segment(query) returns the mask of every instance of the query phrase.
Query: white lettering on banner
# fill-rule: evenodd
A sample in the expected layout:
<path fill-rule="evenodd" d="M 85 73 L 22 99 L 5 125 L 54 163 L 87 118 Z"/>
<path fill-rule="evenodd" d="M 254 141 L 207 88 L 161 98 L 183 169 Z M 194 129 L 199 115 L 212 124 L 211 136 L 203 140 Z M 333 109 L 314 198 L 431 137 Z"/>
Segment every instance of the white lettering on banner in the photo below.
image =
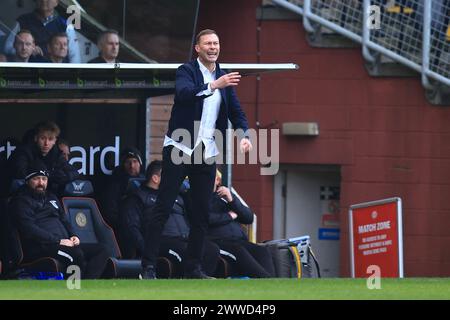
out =
<path fill-rule="evenodd" d="M 388 246 L 392 246 L 392 240 L 385 240 L 388 236 L 385 234 L 381 234 L 383 235 L 379 235 L 370 237 L 362 238 L 362 240 L 363 244 L 358 245 L 358 250 L 361 250 L 365 256 L 374 254 L 383 253 L 387 252 L 387 248 Z M 380 240 L 384 240 L 384 241 L 378 241 Z"/>
<path fill-rule="evenodd" d="M 86 148 L 79 146 L 72 146 L 70 149 L 71 153 L 79 153 L 79 156 L 75 156 L 70 159 L 69 162 L 71 165 L 80 164 L 80 169 L 78 169 L 78 173 L 85 175 L 94 175 L 98 166 L 95 165 L 96 160 L 95 155 L 100 152 L 100 156 L 97 158 L 99 162 L 101 172 L 106 175 L 112 174 L 112 168 L 107 168 L 106 157 L 108 153 L 114 153 L 114 167 L 119 165 L 120 145 L 120 137 L 115 135 L 114 146 L 106 146 L 102 151 L 100 146 L 91 146 Z M 9 142 L 11 141 L 6 141 L 5 145 L 0 146 L 0 156 L 2 156 L 1 153 L 6 152 L 6 160 L 10 157 L 12 152 L 17 148 L 13 145 Z M 90 150 L 88 155 L 86 149 Z"/>
<path fill-rule="evenodd" d="M 16 146 L 11 145 L 10 142 L 11 141 L 7 141 L 5 146 L 0 146 L 0 153 L 7 151 L 6 152 L 6 158 L 9 158 L 13 150 L 14 151 L 16 148 Z"/>
<path fill-rule="evenodd" d="M 370 224 L 366 225 L 358 226 L 358 233 L 365 233 L 369 232 L 376 231 L 376 224 Z"/>
<path fill-rule="evenodd" d="M 390 228 L 390 221 L 385 221 L 383 222 L 379 222 L 377 225 L 377 230 L 391 229 Z"/>
<path fill-rule="evenodd" d="M 390 221 L 388 220 L 389 221 L 385 221 L 372 224 L 358 226 L 358 232 L 359 234 L 364 233 L 376 231 L 381 230 L 390 229 L 391 227 Z"/>
<path fill-rule="evenodd" d="M 115 135 L 115 142 L 114 146 L 107 146 L 101 151 L 99 159 L 100 163 L 100 169 L 104 174 L 108 175 L 112 174 L 112 169 L 114 168 L 108 169 L 106 166 L 106 153 L 110 152 L 114 153 L 114 167 L 119 165 L 120 138 L 121 137 Z M 70 152 L 80 152 L 81 156 L 79 157 L 72 157 L 69 162 L 71 164 L 80 163 L 82 167 L 78 170 L 80 174 L 87 175 L 87 153 L 85 148 L 79 146 L 75 146 L 70 148 Z M 95 169 L 95 154 L 99 152 L 101 149 L 99 146 L 95 147 L 91 146 L 89 149 L 89 175 L 94 175 Z"/>

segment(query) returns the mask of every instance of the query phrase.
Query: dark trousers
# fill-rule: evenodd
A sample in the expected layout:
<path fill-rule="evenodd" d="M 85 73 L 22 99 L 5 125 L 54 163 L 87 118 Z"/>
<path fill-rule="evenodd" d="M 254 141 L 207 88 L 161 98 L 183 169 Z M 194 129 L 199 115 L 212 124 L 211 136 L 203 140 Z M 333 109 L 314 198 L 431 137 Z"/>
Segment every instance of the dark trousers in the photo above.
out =
<path fill-rule="evenodd" d="M 188 242 L 186 240 L 179 238 L 175 238 L 163 237 L 160 245 L 159 255 L 167 258 L 176 266 L 173 277 L 182 277 L 184 269 L 184 263 L 186 259 Z M 219 252 L 220 250 L 217 244 L 207 240 L 204 245 L 204 254 L 202 258 L 201 265 L 205 273 L 211 276 L 213 276 L 215 272 L 220 254 Z"/>
<path fill-rule="evenodd" d="M 218 244 L 221 250 L 223 250 L 233 255 L 235 259 L 232 258 L 227 255 L 224 255 L 225 259 L 231 263 L 231 274 L 234 276 L 247 276 L 253 278 L 266 278 L 275 277 L 275 270 L 272 257 L 267 247 L 262 246 L 243 240 L 215 240 L 216 244 Z"/>
<path fill-rule="evenodd" d="M 192 205 L 189 213 L 190 229 L 185 267 L 189 269 L 200 266 L 204 251 L 204 244 L 208 226 L 208 215 L 209 205 L 213 190 L 216 172 L 216 167 L 215 163 L 209 164 L 202 160 L 199 164 L 194 164 L 194 153 L 199 150 L 195 150 L 191 158 L 191 164 L 185 162 L 180 164 L 176 164 L 172 161 L 171 156 L 172 151 L 177 152 L 179 151 L 172 146 L 163 147 L 163 154 L 161 180 L 157 199 L 146 227 L 145 245 L 142 260 L 142 265 L 144 268 L 149 265 L 156 266 L 156 261 L 159 251 L 162 231 L 165 223 L 171 211 L 176 198 L 180 191 L 180 187 L 183 180 L 188 176 L 190 185 L 190 190 Z M 197 148 L 203 148 L 202 144 Z"/>
<path fill-rule="evenodd" d="M 41 256 L 48 256 L 56 259 L 66 266 L 75 265 L 79 266 L 81 271 L 81 277 L 84 279 L 93 279 L 100 278 L 105 268 L 109 256 L 109 252 L 105 246 L 101 244 L 81 244 L 75 247 L 70 247 L 56 244 L 54 245 L 47 245 L 42 248 Z"/>

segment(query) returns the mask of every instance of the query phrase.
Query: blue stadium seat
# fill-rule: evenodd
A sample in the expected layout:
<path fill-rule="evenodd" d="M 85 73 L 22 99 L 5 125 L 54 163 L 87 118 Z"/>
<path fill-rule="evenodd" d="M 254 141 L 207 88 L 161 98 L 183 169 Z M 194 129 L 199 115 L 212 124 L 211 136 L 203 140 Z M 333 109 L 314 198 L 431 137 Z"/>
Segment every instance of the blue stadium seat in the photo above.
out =
<path fill-rule="evenodd" d="M 10 189 L 10 193 L 13 194 L 23 185 L 25 184 L 25 180 L 23 179 L 14 179 L 11 183 Z"/>
<path fill-rule="evenodd" d="M 136 177 L 128 179 L 127 192 L 129 192 L 140 187 L 141 184 L 145 182 L 145 178 L 139 177 Z"/>

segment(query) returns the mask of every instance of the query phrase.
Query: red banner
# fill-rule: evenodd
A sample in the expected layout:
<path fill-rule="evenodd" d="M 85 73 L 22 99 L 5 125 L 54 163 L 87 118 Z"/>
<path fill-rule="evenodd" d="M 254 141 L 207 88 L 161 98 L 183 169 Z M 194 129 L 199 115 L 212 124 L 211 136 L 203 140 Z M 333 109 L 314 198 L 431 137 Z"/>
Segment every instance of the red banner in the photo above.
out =
<path fill-rule="evenodd" d="M 355 205 L 350 207 L 350 228 L 352 275 L 354 277 L 368 277 L 367 268 L 372 265 L 379 266 L 381 273 L 381 277 L 403 277 L 402 240 L 401 229 L 402 231 L 401 210 L 401 201 L 398 197 L 389 199 L 371 202 Z"/>

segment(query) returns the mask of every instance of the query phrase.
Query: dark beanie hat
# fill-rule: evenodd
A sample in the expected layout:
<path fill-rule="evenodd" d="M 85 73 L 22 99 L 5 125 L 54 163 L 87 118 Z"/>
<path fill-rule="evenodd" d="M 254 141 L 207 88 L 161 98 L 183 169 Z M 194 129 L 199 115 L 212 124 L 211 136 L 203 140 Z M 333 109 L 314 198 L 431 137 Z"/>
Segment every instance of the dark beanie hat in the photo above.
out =
<path fill-rule="evenodd" d="M 39 165 L 33 165 L 28 168 L 26 178 L 25 176 L 25 181 L 27 181 L 35 177 L 40 176 L 44 176 L 48 178 L 49 176 L 49 175 L 45 166 Z"/>
<path fill-rule="evenodd" d="M 137 149 L 133 147 L 126 147 L 121 153 L 121 163 L 122 165 L 124 161 L 129 158 L 136 158 L 142 167 L 142 163 L 143 165 L 141 154 L 138 149 Z"/>

